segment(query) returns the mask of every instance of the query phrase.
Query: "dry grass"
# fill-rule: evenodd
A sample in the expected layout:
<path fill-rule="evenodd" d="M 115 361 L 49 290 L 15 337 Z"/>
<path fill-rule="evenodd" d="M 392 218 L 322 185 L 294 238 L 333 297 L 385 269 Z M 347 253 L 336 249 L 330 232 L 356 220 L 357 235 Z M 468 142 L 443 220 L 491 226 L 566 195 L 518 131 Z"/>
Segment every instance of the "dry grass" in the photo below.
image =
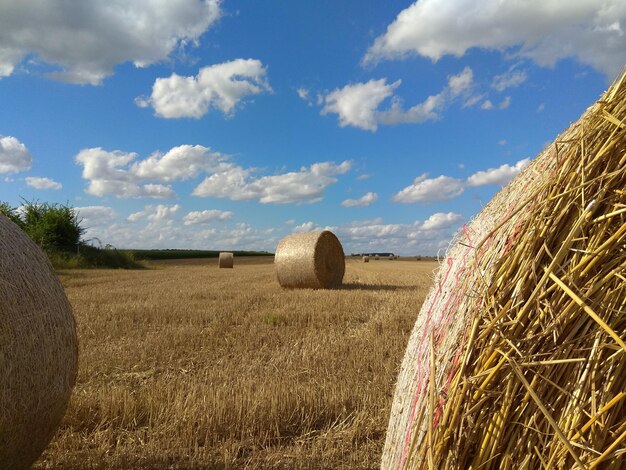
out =
<path fill-rule="evenodd" d="M 219 270 L 213 259 L 163 263 L 158 269 L 143 271 L 66 271 L 60 275 L 77 318 L 80 338 L 80 367 L 77 385 L 62 428 L 35 468 L 378 468 L 395 380 L 411 328 L 430 285 L 436 262 L 364 263 L 359 259 L 347 259 L 343 288 L 335 290 L 284 290 L 278 285 L 270 258 L 239 258 L 234 270 Z"/>

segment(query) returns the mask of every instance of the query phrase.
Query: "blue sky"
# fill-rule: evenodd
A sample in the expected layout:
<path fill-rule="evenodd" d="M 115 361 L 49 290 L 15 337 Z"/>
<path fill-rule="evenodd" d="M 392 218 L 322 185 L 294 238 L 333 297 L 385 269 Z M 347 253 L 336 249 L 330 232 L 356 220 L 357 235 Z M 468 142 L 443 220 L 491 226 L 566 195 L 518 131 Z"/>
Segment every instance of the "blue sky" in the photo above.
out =
<path fill-rule="evenodd" d="M 508 181 L 601 95 L 626 62 L 626 4 L 621 1 L 471 1 L 467 0 L 264 2 L 177 0 L 137 0 L 133 2 L 68 1 L 0 0 L 0 200 L 19 206 L 22 199 L 66 203 L 79 209 L 88 237 L 119 247 L 274 250 L 281 237 L 293 232 L 329 227 L 339 236 L 346 252 L 393 251 L 404 255 L 433 254 L 445 249 L 454 232 L 471 218 Z"/>

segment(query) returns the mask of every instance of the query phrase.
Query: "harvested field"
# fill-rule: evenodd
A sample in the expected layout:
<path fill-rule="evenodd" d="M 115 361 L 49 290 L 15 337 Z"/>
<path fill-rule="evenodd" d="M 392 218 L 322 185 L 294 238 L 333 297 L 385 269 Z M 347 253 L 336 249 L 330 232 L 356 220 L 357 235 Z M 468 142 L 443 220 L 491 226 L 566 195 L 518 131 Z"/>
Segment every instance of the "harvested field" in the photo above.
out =
<path fill-rule="evenodd" d="M 220 270 L 213 259 L 162 262 L 154 269 L 138 271 L 91 270 L 62 271 L 61 278 L 77 319 L 80 342 L 79 378 L 61 429 L 35 468 L 319 468 L 370 469 L 379 468 L 394 385 L 404 351 L 417 314 L 432 281 L 436 262 L 364 263 L 359 259 L 347 259 L 343 287 L 336 290 L 282 289 L 277 282 L 271 258 L 238 258 L 234 270 Z"/>

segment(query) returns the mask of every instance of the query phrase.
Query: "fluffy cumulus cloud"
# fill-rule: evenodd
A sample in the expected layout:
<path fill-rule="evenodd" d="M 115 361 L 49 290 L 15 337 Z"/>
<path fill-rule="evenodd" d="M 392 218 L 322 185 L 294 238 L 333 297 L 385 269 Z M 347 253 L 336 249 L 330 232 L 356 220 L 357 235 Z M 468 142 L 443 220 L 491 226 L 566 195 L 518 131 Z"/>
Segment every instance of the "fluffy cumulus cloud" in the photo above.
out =
<path fill-rule="evenodd" d="M 531 162 L 528 158 L 519 161 L 512 165 L 504 164 L 499 167 L 477 172 L 473 174 L 465 180 L 444 175 L 441 175 L 435 178 L 428 178 L 428 174 L 423 174 L 417 177 L 412 184 L 404 188 L 393 196 L 392 200 L 396 202 L 407 203 L 421 203 L 450 200 L 461 195 L 467 187 L 475 187 L 495 184 L 500 185 L 505 185 L 514 177 L 518 174 Z"/>
<path fill-rule="evenodd" d="M 439 119 L 443 110 L 447 107 L 458 97 L 465 94 L 473 85 L 473 73 L 471 68 L 467 67 L 457 75 L 449 76 L 447 83 L 440 93 L 428 97 L 424 101 L 406 109 L 402 99 L 393 94 L 402 81 L 399 80 L 388 85 L 386 79 L 373 80 L 363 83 L 348 85 L 340 89 L 336 89 L 326 95 L 321 113 L 325 114 L 334 113 L 338 115 L 340 127 L 351 126 L 375 132 L 379 124 L 390 125 L 409 123 L 421 123 L 426 121 Z M 391 104 L 385 109 L 379 109 L 386 99 L 391 99 Z"/>
<path fill-rule="evenodd" d="M 457 226 L 463 219 L 462 215 L 451 212 L 446 213 L 437 213 L 433 214 L 422 224 L 421 228 L 424 230 L 439 230 L 449 228 L 453 226 Z"/>
<path fill-rule="evenodd" d="M 351 162 L 345 161 L 339 164 L 332 162 L 315 163 L 309 167 L 303 167 L 298 171 L 269 176 L 257 177 L 253 176 L 253 170 L 237 166 L 207 177 L 195 188 L 193 194 L 197 196 L 227 198 L 233 200 L 242 200 L 257 199 L 263 204 L 308 203 L 317 202 L 321 200 L 327 187 L 337 182 L 336 176 L 347 173 L 351 168 Z"/>
<path fill-rule="evenodd" d="M 172 148 L 164 154 L 156 151 L 147 158 L 132 165 L 131 172 L 137 177 L 143 179 L 155 179 L 166 182 L 181 180 L 186 180 L 197 177 L 200 173 L 210 173 L 226 169 L 229 165 L 227 157 L 217 152 L 213 152 L 206 147 L 199 145 L 183 145 Z"/>
<path fill-rule="evenodd" d="M 311 232 L 317 230 L 321 230 L 321 227 L 318 227 L 314 222 L 310 221 L 308 221 L 294 227 L 293 226 L 292 232 L 295 233 L 304 233 Z"/>
<path fill-rule="evenodd" d="M 623 30 L 626 23 L 626 3 L 621 0 L 576 0 L 565 2 L 558 0 L 549 0 L 532 2 L 489 0 L 477 2 L 473 0 L 418 0 L 400 13 L 384 34 L 376 38 L 363 59 L 365 63 L 417 54 L 436 61 L 446 55 L 462 56 L 470 49 L 475 47 L 506 52 L 508 56 L 518 56 L 528 58 L 542 66 L 551 66 L 561 59 L 571 57 L 604 73 L 611 77 L 616 74 L 626 61 L 626 35 Z"/>
<path fill-rule="evenodd" d="M 359 83 L 351 85 L 347 85 L 340 89 L 336 89 L 325 96 L 324 101 L 325 104 L 322 110 L 322 114 L 335 113 L 339 116 L 339 123 L 341 127 L 351 126 L 360 128 L 366 130 L 375 131 L 378 125 L 377 110 L 380 104 L 387 98 L 393 95 L 395 89 L 400 85 L 400 80 L 390 84 L 386 84 L 386 79 L 381 79 L 377 80 L 371 80 L 365 83 Z"/>
<path fill-rule="evenodd" d="M 117 218 L 116 212 L 113 208 L 106 206 L 85 206 L 81 207 L 74 207 L 81 226 L 86 230 L 84 237 L 86 239 L 101 237 L 103 230 L 109 227 L 116 222 Z"/>
<path fill-rule="evenodd" d="M 378 252 L 392 252 L 406 254 L 421 254 L 432 255 L 448 246 L 450 240 L 463 221 L 463 217 L 459 213 L 434 213 L 425 221 L 417 221 L 407 224 L 394 224 L 384 223 L 382 218 L 348 223 L 341 226 L 332 228 L 337 235 L 348 252 L 373 253 Z"/>
<path fill-rule="evenodd" d="M 32 156 L 24 144 L 14 137 L 8 136 L 0 136 L 0 174 L 5 173 L 16 173 L 26 171 L 31 168 L 32 160 Z"/>
<path fill-rule="evenodd" d="M 170 198 L 176 195 L 170 186 L 152 183 L 145 183 L 127 166 L 137 158 L 137 153 L 126 153 L 119 151 L 110 152 L 100 148 L 88 148 L 80 151 L 74 160 L 83 167 L 82 177 L 89 181 L 86 191 L 89 194 L 97 196 L 114 195 L 121 198 L 139 197 L 160 198 Z"/>
<path fill-rule="evenodd" d="M 122 198 L 144 197 L 151 198 L 171 198 L 176 195 L 170 184 L 175 181 L 182 181 L 197 177 L 201 174 L 217 172 L 231 167 L 227 157 L 204 146 L 181 145 L 173 148 L 165 153 L 155 152 L 143 160 L 138 160 L 138 155 L 132 152 L 108 151 L 101 148 L 92 148 L 81 150 L 74 160 L 83 167 L 82 177 L 89 182 L 85 192 L 97 196 L 113 195 Z"/>
<path fill-rule="evenodd" d="M 26 177 L 25 179 L 27 186 L 40 190 L 58 190 L 62 189 L 62 184 L 51 179 L 46 177 Z"/>
<path fill-rule="evenodd" d="M 186 214 L 184 218 L 184 224 L 186 225 L 207 224 L 214 221 L 227 221 L 231 219 L 233 215 L 233 213 L 229 211 L 224 211 L 212 209 L 213 210 L 193 211 Z"/>
<path fill-rule="evenodd" d="M 100 84 L 103 79 L 112 74 L 115 66 L 130 61 L 139 68 L 164 60 L 180 47 L 197 44 L 200 37 L 220 16 L 220 0 L 136 0 L 132 2 L 104 2 L 97 0 L 84 0 L 77 2 L 58 0 L 21 0 L 17 2 L 0 2 L 0 76 L 10 76 L 26 57 L 34 58 L 34 62 L 42 62 L 54 68 L 51 76 L 68 82 L 84 84 Z"/>
<path fill-rule="evenodd" d="M 470 176 L 467 181 L 468 186 L 480 186 L 493 184 L 502 185 L 506 185 L 509 181 L 523 170 L 530 163 L 530 159 L 526 158 L 519 161 L 513 165 L 504 164 L 497 168 L 493 168 L 483 171 L 479 171 Z"/>
<path fill-rule="evenodd" d="M 196 76 L 185 77 L 174 74 L 167 78 L 157 78 L 154 84 L 150 98 L 137 98 L 136 103 L 141 107 L 153 106 L 156 116 L 164 118 L 200 118 L 206 114 L 213 108 L 218 109 L 226 115 L 232 115 L 240 102 L 246 97 L 272 91 L 266 78 L 267 70 L 259 60 L 249 59 L 237 59 L 232 61 L 201 68 Z"/>
<path fill-rule="evenodd" d="M 354 199 L 346 199 L 340 204 L 344 207 L 363 207 L 368 206 L 378 200 L 378 195 L 373 192 L 368 192 L 360 198 Z"/>
<path fill-rule="evenodd" d="M 428 174 L 422 174 L 416 178 L 412 184 L 403 189 L 392 197 L 392 200 L 396 202 L 408 203 L 440 201 L 452 199 L 463 193 L 464 189 L 464 184 L 462 180 L 444 175 L 441 175 L 435 178 L 428 178 Z"/>

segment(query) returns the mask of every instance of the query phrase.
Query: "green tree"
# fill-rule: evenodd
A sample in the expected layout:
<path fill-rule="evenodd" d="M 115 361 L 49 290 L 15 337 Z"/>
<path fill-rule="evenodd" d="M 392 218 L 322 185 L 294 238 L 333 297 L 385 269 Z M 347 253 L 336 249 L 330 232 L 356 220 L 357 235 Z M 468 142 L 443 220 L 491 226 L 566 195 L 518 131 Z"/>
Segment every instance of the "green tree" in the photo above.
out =
<path fill-rule="evenodd" d="M 64 252 L 75 252 L 78 248 L 85 230 L 81 225 L 75 210 L 67 205 L 33 202 L 24 202 L 22 216 L 25 232 L 40 246 L 46 251 L 50 250 Z"/>

